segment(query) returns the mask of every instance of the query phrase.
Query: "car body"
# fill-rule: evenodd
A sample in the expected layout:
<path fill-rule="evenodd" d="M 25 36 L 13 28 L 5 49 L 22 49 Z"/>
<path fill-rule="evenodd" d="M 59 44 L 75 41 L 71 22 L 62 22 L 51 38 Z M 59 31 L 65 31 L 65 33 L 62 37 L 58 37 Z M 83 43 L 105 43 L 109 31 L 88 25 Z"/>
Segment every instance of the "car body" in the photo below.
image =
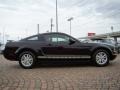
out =
<path fill-rule="evenodd" d="M 66 34 L 57 32 L 52 32 L 54 33 L 45 33 L 28 37 L 19 41 L 13 42 L 8 42 L 5 47 L 3 54 L 5 58 L 10 60 L 13 61 L 19 61 L 21 67 L 22 66 L 24 68 L 31 68 L 36 65 L 34 64 L 38 61 L 46 60 L 46 59 L 52 62 L 51 58 L 52 59 L 57 60 L 58 58 L 60 62 L 61 61 L 65 59 L 71 59 L 75 61 L 80 60 L 85 60 L 83 61 L 89 60 L 93 62 L 98 66 L 104 66 L 108 65 L 108 64 L 110 60 L 114 60 L 116 58 L 117 54 L 115 47 L 111 46 L 103 45 L 104 44 L 90 43 L 83 43 L 78 40 L 75 38 Z"/>

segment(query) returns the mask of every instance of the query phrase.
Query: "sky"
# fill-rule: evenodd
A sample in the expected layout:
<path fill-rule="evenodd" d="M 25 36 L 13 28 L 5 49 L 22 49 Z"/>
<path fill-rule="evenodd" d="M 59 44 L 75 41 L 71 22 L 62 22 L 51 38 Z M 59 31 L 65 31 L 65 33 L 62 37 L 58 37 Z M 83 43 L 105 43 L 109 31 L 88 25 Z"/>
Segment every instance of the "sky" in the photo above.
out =
<path fill-rule="evenodd" d="M 70 34 L 70 22 L 66 21 L 71 17 L 73 17 L 73 20 L 71 21 L 72 25 L 71 24 L 72 30 L 72 36 L 78 38 L 87 36 L 88 31 L 89 32 L 92 32 L 98 34 L 100 34 L 112 32 L 111 30 L 111 26 L 115 27 L 114 28 L 114 31 L 120 31 L 120 0 L 58 0 L 58 16 L 59 32 Z M 54 24 L 53 28 L 53 32 L 57 31 L 56 30 L 56 12 L 55 14 L 56 8 L 56 0 L 0 0 L 0 36 L 1 41 L 4 39 L 11 39 L 15 40 L 19 39 L 32 35 L 37 34 L 37 24 L 41 25 L 40 26 L 40 33 L 44 33 L 45 32 L 50 31 L 50 19 L 53 18 L 53 24 Z M 5 36 L 3 39 L 3 35 Z"/>

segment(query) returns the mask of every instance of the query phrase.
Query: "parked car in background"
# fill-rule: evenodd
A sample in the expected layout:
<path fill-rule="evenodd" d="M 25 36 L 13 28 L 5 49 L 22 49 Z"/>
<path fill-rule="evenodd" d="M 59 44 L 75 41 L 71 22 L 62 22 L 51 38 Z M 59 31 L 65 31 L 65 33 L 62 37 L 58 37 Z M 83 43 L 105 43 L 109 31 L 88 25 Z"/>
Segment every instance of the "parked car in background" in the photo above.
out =
<path fill-rule="evenodd" d="M 118 51 L 119 54 L 120 52 L 120 43 L 117 43 Z"/>
<path fill-rule="evenodd" d="M 117 51 L 115 47 L 111 45 L 111 47 L 109 44 L 109 46 L 101 44 L 95 43 L 83 43 L 78 40 L 75 38 L 66 34 L 62 33 L 58 33 L 54 32 L 56 33 L 45 33 L 28 37 L 19 41 L 13 42 L 8 42 L 5 47 L 4 53 L 3 54 L 5 58 L 10 60 L 13 61 L 19 61 L 20 66 L 28 69 L 34 67 L 37 62 L 38 61 L 43 62 L 47 60 L 50 62 L 55 61 L 63 61 L 67 59 L 67 62 L 74 61 L 79 62 L 77 61 L 85 60 L 83 61 L 88 61 L 88 60 L 94 63 L 95 65 L 100 66 L 105 66 L 109 64 L 109 61 L 111 61 L 115 59 L 117 55 Z"/>
<path fill-rule="evenodd" d="M 100 43 L 111 44 L 115 45 L 116 43 L 113 39 L 103 38 L 98 38 L 94 39 L 90 39 L 94 42 Z"/>
<path fill-rule="evenodd" d="M 116 43 L 113 39 L 105 38 L 94 38 L 90 39 L 86 39 L 81 42 L 86 43 L 98 43 L 108 45 L 112 45 L 116 48 L 118 53 L 120 53 L 120 44 Z"/>
<path fill-rule="evenodd" d="M 95 43 L 101 43 L 110 44 L 114 44 L 115 45 L 116 44 L 114 40 L 113 39 L 103 38 L 94 38 L 90 39 L 86 39 L 81 42 L 88 43 L 92 43 L 90 42 Z"/>

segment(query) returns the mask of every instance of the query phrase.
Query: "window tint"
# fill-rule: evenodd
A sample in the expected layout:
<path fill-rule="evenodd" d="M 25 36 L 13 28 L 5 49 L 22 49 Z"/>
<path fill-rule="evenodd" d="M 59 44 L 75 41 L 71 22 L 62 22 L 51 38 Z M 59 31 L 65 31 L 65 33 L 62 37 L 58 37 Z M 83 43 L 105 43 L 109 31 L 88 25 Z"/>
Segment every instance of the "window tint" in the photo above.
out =
<path fill-rule="evenodd" d="M 53 35 L 49 35 L 48 34 L 47 39 L 48 42 L 57 43 L 68 43 L 69 41 L 69 37 L 64 35 L 56 34 L 51 34 Z"/>

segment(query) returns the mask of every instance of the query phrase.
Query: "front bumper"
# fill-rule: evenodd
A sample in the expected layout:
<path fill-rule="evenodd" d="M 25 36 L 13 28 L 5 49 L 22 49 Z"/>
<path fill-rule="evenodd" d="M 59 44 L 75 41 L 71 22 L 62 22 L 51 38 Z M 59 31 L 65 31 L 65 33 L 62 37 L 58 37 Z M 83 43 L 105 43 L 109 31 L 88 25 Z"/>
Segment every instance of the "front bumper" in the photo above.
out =
<path fill-rule="evenodd" d="M 110 60 L 115 60 L 116 56 L 117 58 L 118 53 L 117 49 L 114 49 L 112 53 L 112 55 L 110 55 Z"/>
<path fill-rule="evenodd" d="M 115 55 L 112 55 L 110 60 L 115 60 L 117 56 L 117 54 L 113 54 Z"/>

